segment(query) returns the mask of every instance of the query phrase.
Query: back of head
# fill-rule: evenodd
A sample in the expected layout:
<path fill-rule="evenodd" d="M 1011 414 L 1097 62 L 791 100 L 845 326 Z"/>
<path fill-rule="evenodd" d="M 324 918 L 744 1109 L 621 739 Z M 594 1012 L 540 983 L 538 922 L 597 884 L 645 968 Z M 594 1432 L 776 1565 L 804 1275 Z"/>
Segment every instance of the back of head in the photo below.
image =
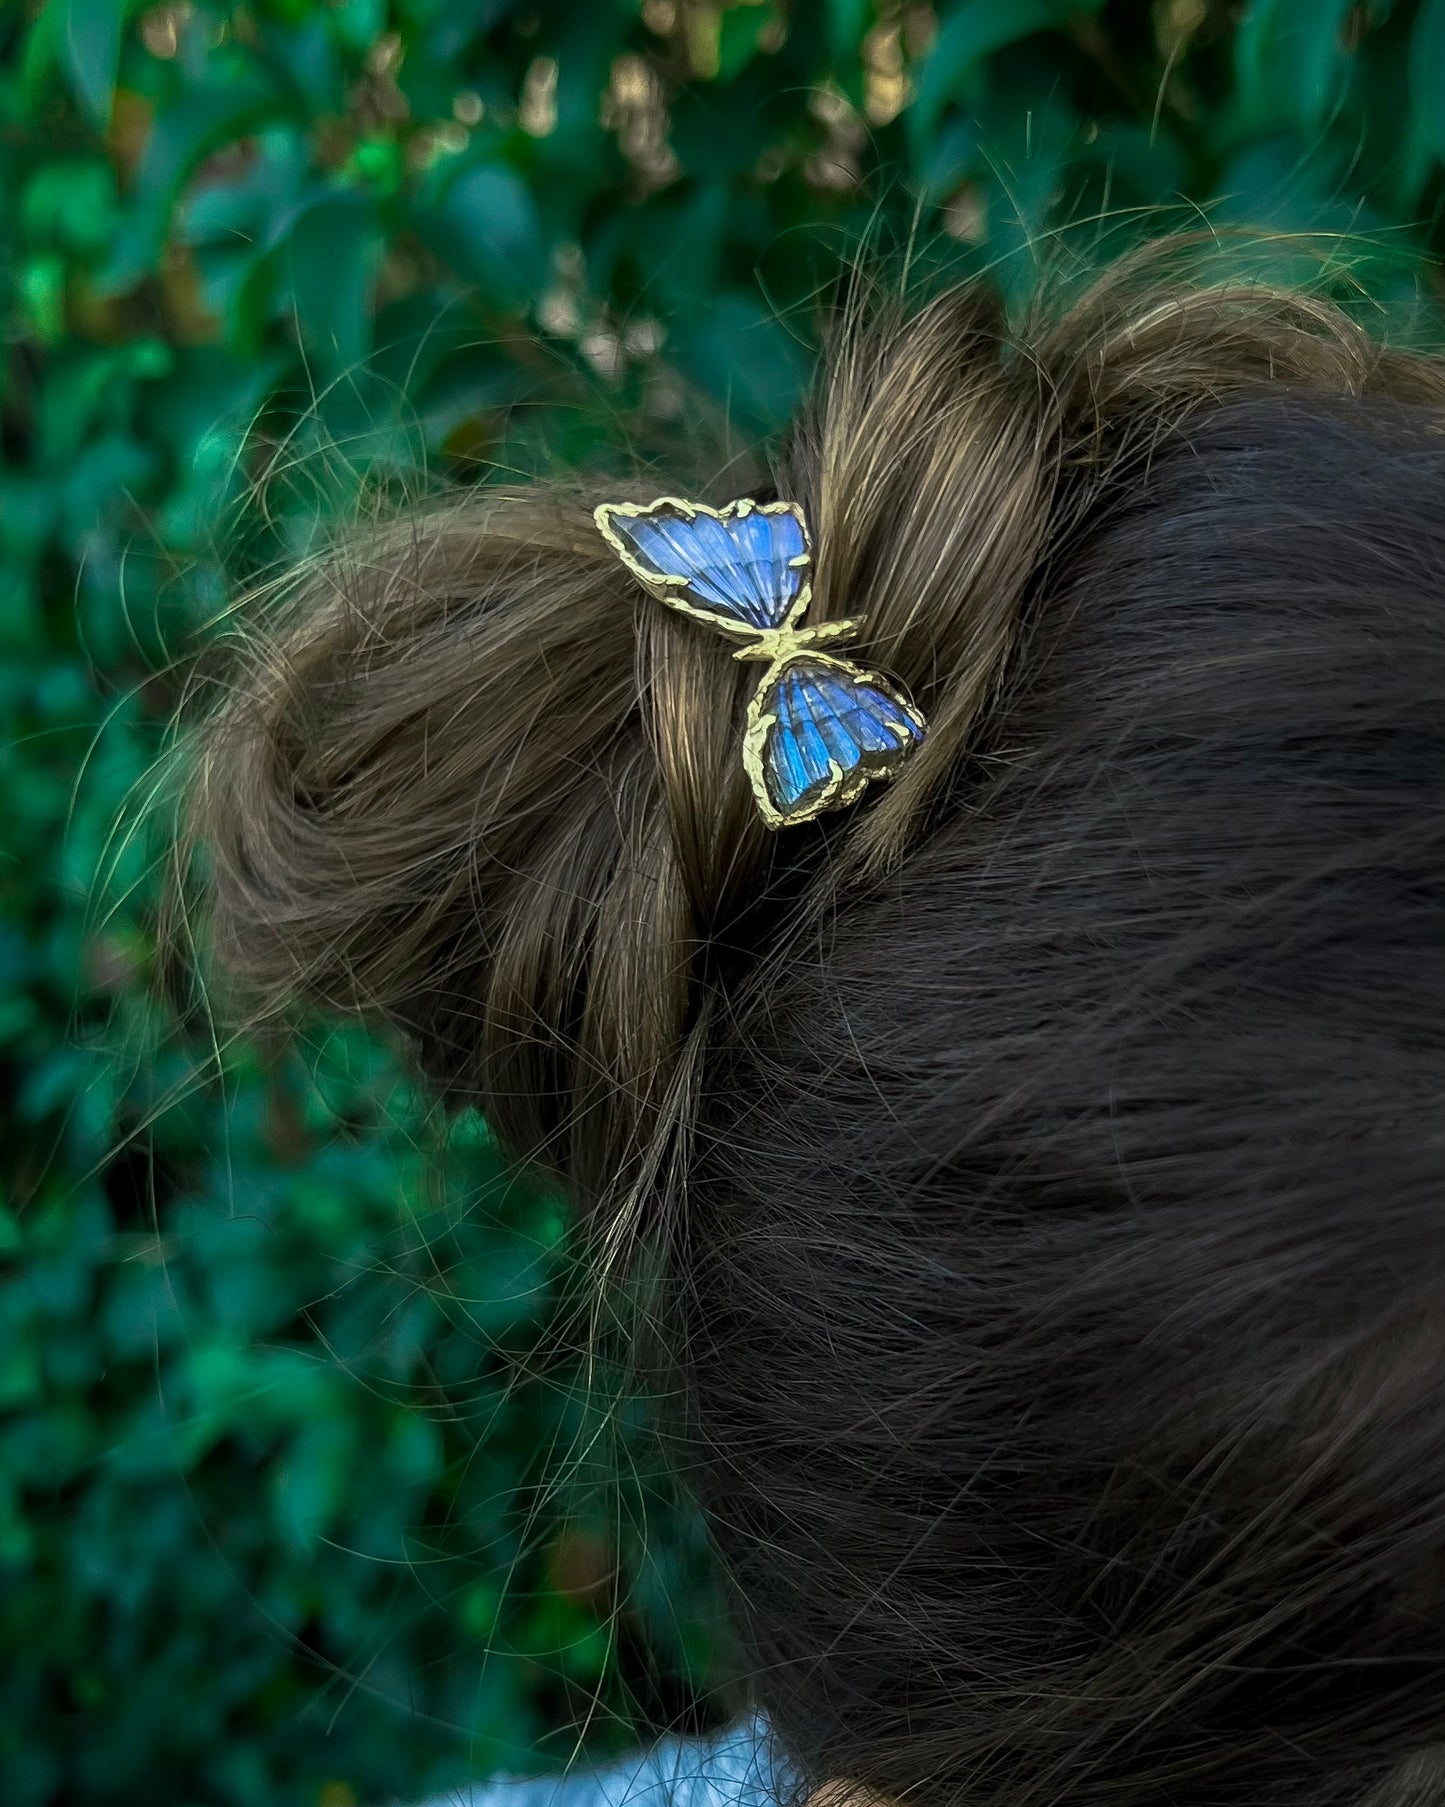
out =
<path fill-rule="evenodd" d="M 738 754 L 750 681 L 723 643 L 643 597 L 589 523 L 589 497 L 537 491 L 473 496 L 347 540 L 305 579 L 204 733 L 194 825 L 210 849 L 217 957 L 267 1007 L 303 994 L 401 1024 L 439 1092 L 483 1108 L 517 1152 L 551 1164 L 602 1230 L 666 1245 L 666 1299 L 703 1501 L 731 1579 L 760 1697 L 803 1771 L 921 1802 L 1000 1807 L 1424 1802 L 1445 1796 L 1428 1747 L 1445 1739 L 1445 1173 L 1439 1125 L 1445 1062 L 1445 371 L 1380 347 L 1324 302 L 1255 288 L 1148 288 L 1127 271 L 1015 328 L 970 288 L 844 326 L 768 492 L 802 502 L 815 529 L 814 620 L 867 616 L 863 658 L 903 679 L 930 717 L 929 737 L 896 781 L 850 811 L 774 836 L 758 821 Z"/>

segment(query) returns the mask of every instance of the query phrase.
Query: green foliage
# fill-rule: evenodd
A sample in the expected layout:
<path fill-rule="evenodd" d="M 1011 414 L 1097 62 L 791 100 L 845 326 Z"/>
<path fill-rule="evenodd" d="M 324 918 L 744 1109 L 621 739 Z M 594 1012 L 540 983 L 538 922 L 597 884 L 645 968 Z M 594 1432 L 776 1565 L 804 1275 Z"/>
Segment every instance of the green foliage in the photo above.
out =
<path fill-rule="evenodd" d="M 134 826 L 189 654 L 240 579 L 306 545 L 317 517 L 373 486 L 608 462 L 623 438 L 656 447 L 769 433 L 805 382 L 816 298 L 865 243 L 903 240 L 1019 291 L 1057 222 L 1124 209 L 1126 234 L 1166 205 L 1297 233 L 1353 226 L 1372 236 L 1350 268 L 1388 301 L 1432 280 L 1445 154 L 1445 0 L 1156 0 L 760 0 L 351 0 L 151 5 L 115 0 L 18 1 L 0 13 L 0 300 L 7 352 L 0 408 L 0 772 L 6 819 L 0 846 L 0 1634 L 0 1794 L 8 1807 L 76 1801 L 178 1807 L 346 1807 L 488 1771 L 621 1746 L 646 1717 L 695 1710 L 721 1671 L 712 1582 L 696 1526 L 650 1459 L 635 1408 L 621 1415 L 621 1492 L 599 1488 L 568 1452 L 612 1447 L 555 1325 L 573 1263 L 558 1202 L 508 1172 L 476 1123 L 444 1137 L 409 1092 L 392 1051 L 349 1031 L 258 1048 L 179 1029 L 150 998 L 163 845 Z"/>

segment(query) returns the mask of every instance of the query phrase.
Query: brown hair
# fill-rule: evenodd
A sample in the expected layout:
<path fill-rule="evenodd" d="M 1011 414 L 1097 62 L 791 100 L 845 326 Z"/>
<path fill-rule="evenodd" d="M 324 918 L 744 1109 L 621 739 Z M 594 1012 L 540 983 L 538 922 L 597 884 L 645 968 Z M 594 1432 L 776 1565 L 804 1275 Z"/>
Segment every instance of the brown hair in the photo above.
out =
<path fill-rule="evenodd" d="M 198 746 L 191 830 L 209 850 L 216 961 L 267 1011 L 302 997 L 399 1024 L 442 1097 L 480 1107 L 516 1153 L 548 1163 L 615 1246 L 656 1239 L 696 1473 L 763 1701 L 802 1772 L 929 1804 L 1361 1802 L 1445 1734 L 1445 1330 L 1439 1106 L 1445 1036 L 1440 792 L 1445 664 L 1445 368 L 1383 347 L 1329 302 L 1254 285 L 1152 284 L 1143 263 L 1011 325 L 978 285 L 847 316 L 775 467 L 745 492 L 802 501 L 816 536 L 814 620 L 867 615 L 857 659 L 899 677 L 929 716 L 930 736 L 900 777 L 851 810 L 775 837 L 759 822 L 739 755 L 750 676 L 722 641 L 644 597 L 590 523 L 592 503 L 678 492 L 680 481 L 470 493 L 340 537 L 250 647 Z"/>

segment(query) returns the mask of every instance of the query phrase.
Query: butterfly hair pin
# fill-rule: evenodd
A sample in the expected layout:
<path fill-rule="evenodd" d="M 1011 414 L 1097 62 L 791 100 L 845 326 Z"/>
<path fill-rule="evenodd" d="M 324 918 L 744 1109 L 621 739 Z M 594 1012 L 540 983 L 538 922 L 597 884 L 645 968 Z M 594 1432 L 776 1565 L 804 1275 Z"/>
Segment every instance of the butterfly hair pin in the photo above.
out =
<path fill-rule="evenodd" d="M 766 665 L 749 705 L 742 758 L 764 821 L 772 829 L 795 825 L 858 800 L 870 780 L 893 775 L 925 736 L 925 721 L 903 691 L 881 676 L 820 648 L 856 635 L 865 624 L 861 618 L 801 626 L 811 595 L 811 544 L 803 511 L 797 503 L 738 500 L 718 509 L 669 497 L 647 504 L 602 504 L 593 515 L 602 536 L 649 593 L 669 606 L 742 642 L 733 657 Z"/>

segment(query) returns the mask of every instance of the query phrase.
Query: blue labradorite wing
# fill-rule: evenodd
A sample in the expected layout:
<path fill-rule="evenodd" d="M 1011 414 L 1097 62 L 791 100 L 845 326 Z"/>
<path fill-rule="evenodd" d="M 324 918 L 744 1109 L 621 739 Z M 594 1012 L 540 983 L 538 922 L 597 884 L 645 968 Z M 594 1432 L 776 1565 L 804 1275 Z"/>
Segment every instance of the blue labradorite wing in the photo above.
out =
<path fill-rule="evenodd" d="M 793 509 L 731 508 L 716 514 L 698 511 L 689 514 L 687 505 L 662 501 L 634 514 L 608 507 L 604 529 L 641 576 L 657 584 L 669 601 L 680 601 L 722 625 L 764 630 L 783 625 L 802 591 L 808 547 L 801 519 Z"/>
<path fill-rule="evenodd" d="M 778 827 L 856 799 L 870 778 L 892 774 L 925 736 L 922 717 L 902 695 L 875 676 L 841 661 L 802 657 L 790 662 L 754 701 L 755 762 Z"/>

